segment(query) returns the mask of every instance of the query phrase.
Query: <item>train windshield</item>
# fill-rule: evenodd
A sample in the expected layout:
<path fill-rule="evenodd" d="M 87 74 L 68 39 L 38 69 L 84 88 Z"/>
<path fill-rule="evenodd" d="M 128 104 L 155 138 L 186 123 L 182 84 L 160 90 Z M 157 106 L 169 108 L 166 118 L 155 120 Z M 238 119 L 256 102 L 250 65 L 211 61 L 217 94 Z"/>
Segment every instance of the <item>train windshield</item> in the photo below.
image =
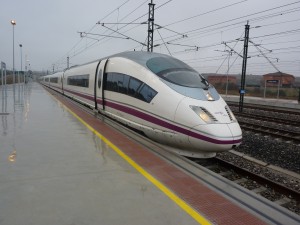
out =
<path fill-rule="evenodd" d="M 148 60 L 146 64 L 149 69 L 154 73 L 163 79 L 174 84 L 187 87 L 208 89 L 209 85 L 209 84 L 205 78 L 201 76 L 198 72 L 193 69 L 186 64 L 174 58 L 160 57 L 156 57 Z"/>
<path fill-rule="evenodd" d="M 214 87 L 208 83 L 206 79 L 196 71 L 186 64 L 181 61 L 171 57 L 153 57 L 146 62 L 147 67 L 154 73 L 161 78 L 164 83 L 177 92 L 185 96 L 200 100 L 206 101 L 209 100 L 209 101 L 218 100 L 220 97 Z"/>

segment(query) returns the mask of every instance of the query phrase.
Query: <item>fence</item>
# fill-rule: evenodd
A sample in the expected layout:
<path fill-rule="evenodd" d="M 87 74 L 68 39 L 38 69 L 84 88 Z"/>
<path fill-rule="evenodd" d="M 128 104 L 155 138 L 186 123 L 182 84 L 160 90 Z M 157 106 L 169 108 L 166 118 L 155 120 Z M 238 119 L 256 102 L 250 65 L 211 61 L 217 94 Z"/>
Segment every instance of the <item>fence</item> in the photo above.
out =
<path fill-rule="evenodd" d="M 278 87 L 246 87 L 245 89 L 246 91 L 245 96 L 257 97 L 266 98 L 276 98 L 283 99 L 296 100 L 300 101 L 300 88 L 295 88 L 279 87 L 279 90 Z M 235 85 L 228 85 L 227 90 L 227 94 L 230 95 L 239 95 L 239 87 Z M 220 94 L 226 94 L 226 84 L 217 84 L 219 85 L 215 85 L 215 87 Z"/>

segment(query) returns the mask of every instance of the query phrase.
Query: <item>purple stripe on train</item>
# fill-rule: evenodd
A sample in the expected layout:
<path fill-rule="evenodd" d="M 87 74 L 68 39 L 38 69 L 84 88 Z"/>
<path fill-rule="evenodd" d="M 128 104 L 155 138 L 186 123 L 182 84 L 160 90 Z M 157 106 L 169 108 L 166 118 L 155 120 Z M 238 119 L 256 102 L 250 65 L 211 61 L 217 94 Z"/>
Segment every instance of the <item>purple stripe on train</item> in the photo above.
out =
<path fill-rule="evenodd" d="M 186 129 L 170 123 L 157 118 L 132 108 L 118 104 L 111 102 L 105 101 L 105 105 L 107 106 L 118 110 L 134 116 L 144 120 L 160 126 L 164 127 L 173 131 L 187 135 L 197 139 L 199 139 L 216 144 L 237 144 L 241 142 L 241 139 L 237 140 L 219 140 L 208 137 Z"/>
<path fill-rule="evenodd" d="M 136 117 L 152 123 L 168 129 L 191 137 L 202 140 L 212 143 L 217 144 L 239 144 L 241 141 L 241 139 L 235 140 L 219 140 L 211 138 L 195 132 L 189 130 L 170 123 L 150 115 L 132 108 L 105 100 L 104 99 L 105 106 L 107 106 L 123 112 L 132 115 Z M 91 101 L 94 101 L 94 97 L 89 95 L 84 94 L 74 91 L 66 89 L 63 90 L 73 94 Z M 103 100 L 101 99 L 97 99 L 97 103 L 102 105 L 103 104 Z"/>

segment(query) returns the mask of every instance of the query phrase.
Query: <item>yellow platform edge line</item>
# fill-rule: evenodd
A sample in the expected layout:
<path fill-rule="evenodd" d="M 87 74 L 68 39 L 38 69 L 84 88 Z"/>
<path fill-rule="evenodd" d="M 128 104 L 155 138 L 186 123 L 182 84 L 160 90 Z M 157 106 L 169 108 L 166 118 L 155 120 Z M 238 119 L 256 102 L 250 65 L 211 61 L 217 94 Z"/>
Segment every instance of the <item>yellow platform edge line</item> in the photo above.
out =
<path fill-rule="evenodd" d="M 98 132 L 92 127 L 88 124 L 75 113 L 73 111 L 63 104 L 64 109 L 65 107 L 68 111 L 70 113 L 85 126 L 108 145 L 111 148 L 141 174 L 152 183 L 160 190 L 179 206 L 193 218 L 200 224 L 205 225 L 209 225 L 213 224 L 209 222 L 206 218 L 201 215 L 190 206 L 183 200 L 174 193 L 168 188 L 150 174 L 140 166 L 133 160 L 128 156 L 121 150 L 110 141 Z"/>

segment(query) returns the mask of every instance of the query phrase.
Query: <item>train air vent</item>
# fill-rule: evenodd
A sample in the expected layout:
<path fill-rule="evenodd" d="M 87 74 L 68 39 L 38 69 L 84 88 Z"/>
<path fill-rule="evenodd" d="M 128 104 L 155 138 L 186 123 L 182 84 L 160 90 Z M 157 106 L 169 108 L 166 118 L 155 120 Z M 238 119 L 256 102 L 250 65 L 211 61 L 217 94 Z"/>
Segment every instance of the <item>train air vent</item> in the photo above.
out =
<path fill-rule="evenodd" d="M 225 109 L 230 119 L 230 121 L 236 121 L 236 119 L 234 115 L 228 106 L 227 104 L 225 107 Z"/>

